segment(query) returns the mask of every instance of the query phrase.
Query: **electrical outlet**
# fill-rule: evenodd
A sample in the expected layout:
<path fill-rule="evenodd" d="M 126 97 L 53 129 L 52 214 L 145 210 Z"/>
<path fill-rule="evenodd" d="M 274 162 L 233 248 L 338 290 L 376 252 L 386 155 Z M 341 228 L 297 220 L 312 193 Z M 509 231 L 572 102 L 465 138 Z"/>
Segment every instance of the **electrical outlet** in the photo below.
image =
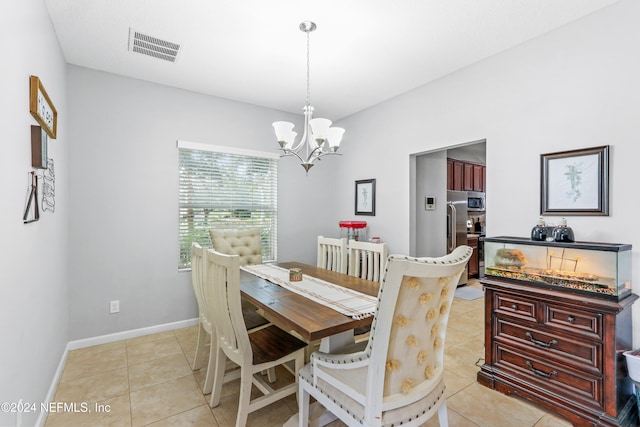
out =
<path fill-rule="evenodd" d="M 119 311 L 119 300 L 113 300 L 115 301 L 110 301 L 110 314 L 118 313 Z"/>

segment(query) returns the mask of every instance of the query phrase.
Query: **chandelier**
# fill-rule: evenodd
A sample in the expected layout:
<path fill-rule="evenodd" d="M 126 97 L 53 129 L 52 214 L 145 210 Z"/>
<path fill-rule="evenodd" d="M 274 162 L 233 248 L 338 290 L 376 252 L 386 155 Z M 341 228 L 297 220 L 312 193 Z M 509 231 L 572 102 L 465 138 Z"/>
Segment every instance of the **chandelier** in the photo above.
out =
<path fill-rule="evenodd" d="M 310 103 L 310 62 L 309 47 L 310 33 L 316 29 L 316 23 L 305 21 L 299 25 L 300 30 L 307 34 L 307 82 L 306 103 L 303 108 L 304 116 L 304 127 L 303 134 L 299 142 L 293 145 L 298 132 L 293 131 L 294 123 L 279 121 L 273 123 L 277 139 L 284 156 L 296 156 L 307 173 L 315 161 L 326 155 L 335 154 L 340 155 L 337 151 L 339 147 L 345 130 L 341 128 L 331 127 L 332 121 L 324 118 L 313 118 L 313 107 Z"/>

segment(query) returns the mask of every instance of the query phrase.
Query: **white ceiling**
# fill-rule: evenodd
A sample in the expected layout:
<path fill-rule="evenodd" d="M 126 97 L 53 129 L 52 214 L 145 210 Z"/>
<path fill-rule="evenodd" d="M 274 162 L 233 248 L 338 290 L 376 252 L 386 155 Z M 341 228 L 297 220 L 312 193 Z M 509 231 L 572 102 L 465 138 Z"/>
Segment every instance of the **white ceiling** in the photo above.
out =
<path fill-rule="evenodd" d="M 239 101 L 301 114 L 306 95 L 306 35 L 298 29 L 299 22 L 313 20 L 319 28 L 311 34 L 311 102 L 318 117 L 339 119 L 417 87 L 584 16 L 620 0 L 271 0 L 45 0 L 65 58 L 68 63 Z M 176 63 L 169 62 L 128 51 L 129 28 L 148 35 L 181 44 Z"/>

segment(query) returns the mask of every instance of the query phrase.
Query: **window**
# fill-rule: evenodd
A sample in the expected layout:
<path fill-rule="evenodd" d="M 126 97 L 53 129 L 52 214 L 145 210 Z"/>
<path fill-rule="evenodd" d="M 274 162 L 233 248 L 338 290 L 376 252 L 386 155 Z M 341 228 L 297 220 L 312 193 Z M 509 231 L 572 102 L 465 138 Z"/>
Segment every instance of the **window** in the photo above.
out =
<path fill-rule="evenodd" d="M 262 255 L 265 262 L 277 260 L 276 240 L 277 234 L 277 154 L 264 153 L 183 141 L 178 141 L 179 161 L 179 269 L 190 269 L 190 252 L 191 244 L 194 240 L 206 247 L 211 247 L 209 229 L 244 229 L 257 228 L 261 230 Z"/>

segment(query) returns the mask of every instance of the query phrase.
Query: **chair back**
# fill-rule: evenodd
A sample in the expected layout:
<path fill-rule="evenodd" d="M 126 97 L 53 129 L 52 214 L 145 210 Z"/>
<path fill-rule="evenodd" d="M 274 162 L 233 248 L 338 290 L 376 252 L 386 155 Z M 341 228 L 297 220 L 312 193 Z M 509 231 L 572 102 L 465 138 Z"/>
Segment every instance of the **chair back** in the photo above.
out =
<path fill-rule="evenodd" d="M 210 249 L 206 251 L 205 258 L 207 284 L 205 288 L 205 297 L 210 310 L 217 337 L 217 343 L 231 361 L 237 364 L 252 363 L 252 352 L 247 330 L 243 319 L 242 312 L 240 286 L 240 256 L 223 254 Z"/>
<path fill-rule="evenodd" d="M 348 257 L 349 261 L 348 273 L 349 275 L 372 281 L 381 281 L 388 255 L 388 247 L 386 243 L 374 243 L 350 240 L 348 246 Z"/>
<path fill-rule="evenodd" d="M 418 402 L 433 391 L 442 381 L 444 360 L 444 340 L 451 306 L 459 278 L 474 251 L 469 246 L 459 246 L 450 254 L 437 258 L 413 258 L 397 255 L 390 255 L 379 293 L 379 305 L 372 325 L 370 338 L 365 351 L 371 357 L 367 376 L 367 391 L 365 407 L 370 416 Z M 370 386 L 379 383 L 382 378 L 383 387 Z"/>
<path fill-rule="evenodd" d="M 221 254 L 236 255 L 240 256 L 240 265 L 257 264 L 262 264 L 262 254 L 260 233 L 260 229 L 240 230 L 212 230 L 209 231 L 213 249 Z"/>
<path fill-rule="evenodd" d="M 208 332 L 211 332 L 211 323 L 206 308 L 204 293 L 204 285 L 206 281 L 205 275 L 206 271 L 204 267 L 204 256 L 206 249 L 202 248 L 200 244 L 196 242 L 192 242 L 191 251 L 191 275 L 192 283 L 198 307 L 200 321 Z"/>
<path fill-rule="evenodd" d="M 347 245 L 346 238 L 329 238 L 321 236 L 318 236 L 317 243 L 317 265 L 318 267 L 345 274 L 347 273 Z"/>

